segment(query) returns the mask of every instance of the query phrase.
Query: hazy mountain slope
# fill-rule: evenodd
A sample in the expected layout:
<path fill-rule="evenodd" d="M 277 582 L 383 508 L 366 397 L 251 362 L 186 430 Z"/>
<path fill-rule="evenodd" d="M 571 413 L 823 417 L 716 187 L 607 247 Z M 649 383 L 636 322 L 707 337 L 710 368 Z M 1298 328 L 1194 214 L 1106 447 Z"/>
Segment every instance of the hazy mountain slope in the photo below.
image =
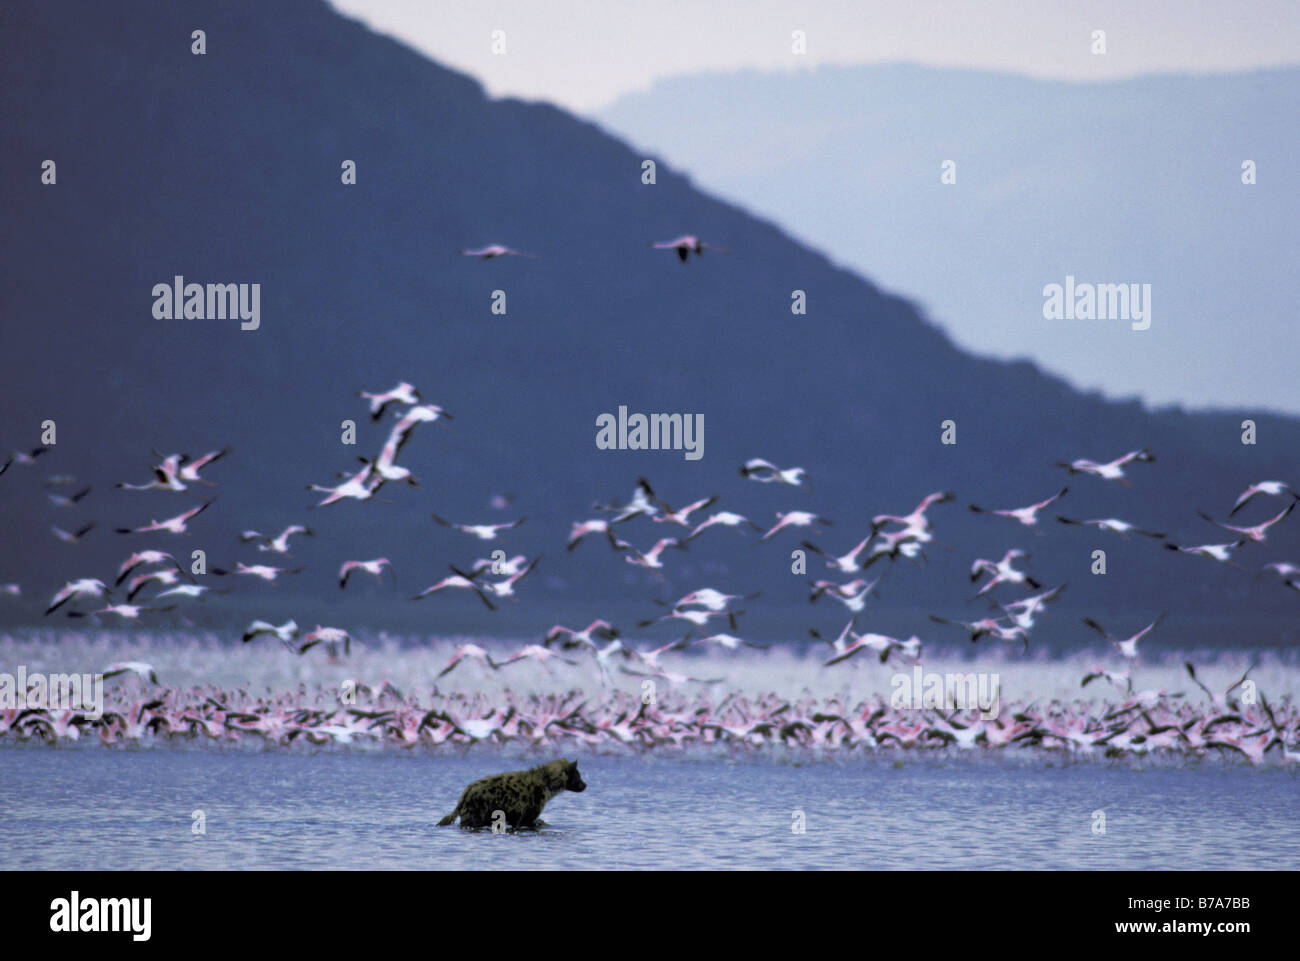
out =
<path fill-rule="evenodd" d="M 1290 266 L 1300 260 L 1300 195 L 1292 186 L 1300 172 L 1294 145 L 1300 138 L 1300 69 L 1278 69 L 1239 75 L 1150 77 L 1110 83 L 1078 84 L 968 71 L 898 66 L 830 68 L 786 74 L 746 72 L 675 79 L 622 99 L 598 116 L 607 129 L 696 173 L 701 185 L 787 225 L 801 238 L 891 289 L 913 296 L 959 343 L 991 356 L 1029 358 L 1081 385 L 1164 404 L 1183 398 L 1300 412 L 1300 382 L 1294 375 L 1294 306 L 1300 298 L 1300 277 Z M 1068 273 L 1083 282 L 1152 284 L 1152 328 L 1136 333 L 1123 321 L 1049 321 L 1042 318 L 1043 285 L 1063 282 Z M 1257 184 L 1243 186 L 1241 164 L 1249 158 L 1257 164 Z M 956 184 L 940 184 L 941 163 L 956 162 Z"/>

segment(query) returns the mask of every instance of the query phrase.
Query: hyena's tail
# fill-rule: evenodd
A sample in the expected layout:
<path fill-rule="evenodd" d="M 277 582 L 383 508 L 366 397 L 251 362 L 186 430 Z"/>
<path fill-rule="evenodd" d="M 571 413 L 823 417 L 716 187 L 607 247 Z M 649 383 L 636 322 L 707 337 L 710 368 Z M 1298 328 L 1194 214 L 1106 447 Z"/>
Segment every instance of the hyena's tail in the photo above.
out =
<path fill-rule="evenodd" d="M 461 813 L 462 809 L 464 805 L 465 797 L 468 791 L 464 791 L 458 801 L 454 809 L 439 822 L 437 826 L 447 826 L 453 824 Z"/>
<path fill-rule="evenodd" d="M 448 826 L 453 824 L 464 808 L 466 800 L 470 793 L 468 786 L 461 794 L 455 807 L 452 812 L 445 816 L 442 820 L 438 822 L 438 826 Z"/>

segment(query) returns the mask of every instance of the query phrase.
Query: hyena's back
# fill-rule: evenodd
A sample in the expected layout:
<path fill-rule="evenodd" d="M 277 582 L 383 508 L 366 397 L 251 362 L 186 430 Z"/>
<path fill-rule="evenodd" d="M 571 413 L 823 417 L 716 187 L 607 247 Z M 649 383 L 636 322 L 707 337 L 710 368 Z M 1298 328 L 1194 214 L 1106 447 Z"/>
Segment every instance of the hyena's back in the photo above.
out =
<path fill-rule="evenodd" d="M 560 760 L 525 771 L 510 772 L 486 777 L 472 783 L 463 792 L 455 808 L 439 822 L 439 826 L 451 825 L 459 816 L 462 827 L 475 828 L 491 826 L 497 811 L 503 812 L 506 825 L 513 828 L 534 826 L 548 800 L 564 790 L 583 791 L 586 787 L 578 773 L 576 762 Z"/>

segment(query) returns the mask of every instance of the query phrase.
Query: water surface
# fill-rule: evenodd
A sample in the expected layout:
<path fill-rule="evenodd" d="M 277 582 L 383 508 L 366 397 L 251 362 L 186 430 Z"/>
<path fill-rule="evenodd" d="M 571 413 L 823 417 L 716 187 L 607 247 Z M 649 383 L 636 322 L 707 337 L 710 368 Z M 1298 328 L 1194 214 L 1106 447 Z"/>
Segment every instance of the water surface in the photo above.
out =
<path fill-rule="evenodd" d="M 392 753 L 63 749 L 9 745 L 0 749 L 0 868 L 7 869 L 771 869 L 1057 869 L 1294 869 L 1300 866 L 1300 773 L 1217 762 L 1141 768 L 1107 762 L 1066 763 L 955 756 L 909 760 L 864 757 L 796 764 L 763 759 L 687 759 L 663 757 L 578 757 L 588 791 L 561 795 L 548 804 L 542 831 L 500 835 L 435 827 L 469 781 L 529 764 L 487 752 L 461 757 Z M 195 810 L 206 813 L 206 835 L 191 833 Z M 1106 834 L 1093 834 L 1095 811 L 1106 812 Z M 795 834 L 796 812 L 802 812 L 806 830 Z"/>

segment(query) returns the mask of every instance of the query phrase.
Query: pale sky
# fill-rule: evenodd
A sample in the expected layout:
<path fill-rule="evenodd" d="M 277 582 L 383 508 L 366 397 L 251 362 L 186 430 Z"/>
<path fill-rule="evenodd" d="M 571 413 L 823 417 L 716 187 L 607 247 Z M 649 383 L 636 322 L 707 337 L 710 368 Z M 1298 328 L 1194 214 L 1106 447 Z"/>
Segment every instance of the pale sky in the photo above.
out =
<path fill-rule="evenodd" d="M 905 61 L 935 66 L 984 69 L 1079 81 L 1100 80 L 1163 72 L 1221 72 L 1300 63 L 1300 3 L 1295 0 L 981 0 L 899 0 L 889 3 L 843 0 L 800 2 L 751 0 L 329 0 L 338 11 L 480 81 L 491 96 L 547 100 L 578 113 L 592 113 L 621 96 L 673 76 L 742 69 L 791 70 L 826 64 L 871 64 Z M 797 57 L 791 50 L 793 30 L 805 32 L 808 53 Z M 1106 55 L 1091 53 L 1093 30 L 1105 30 Z M 492 54 L 492 33 L 505 31 L 505 55 Z"/>

